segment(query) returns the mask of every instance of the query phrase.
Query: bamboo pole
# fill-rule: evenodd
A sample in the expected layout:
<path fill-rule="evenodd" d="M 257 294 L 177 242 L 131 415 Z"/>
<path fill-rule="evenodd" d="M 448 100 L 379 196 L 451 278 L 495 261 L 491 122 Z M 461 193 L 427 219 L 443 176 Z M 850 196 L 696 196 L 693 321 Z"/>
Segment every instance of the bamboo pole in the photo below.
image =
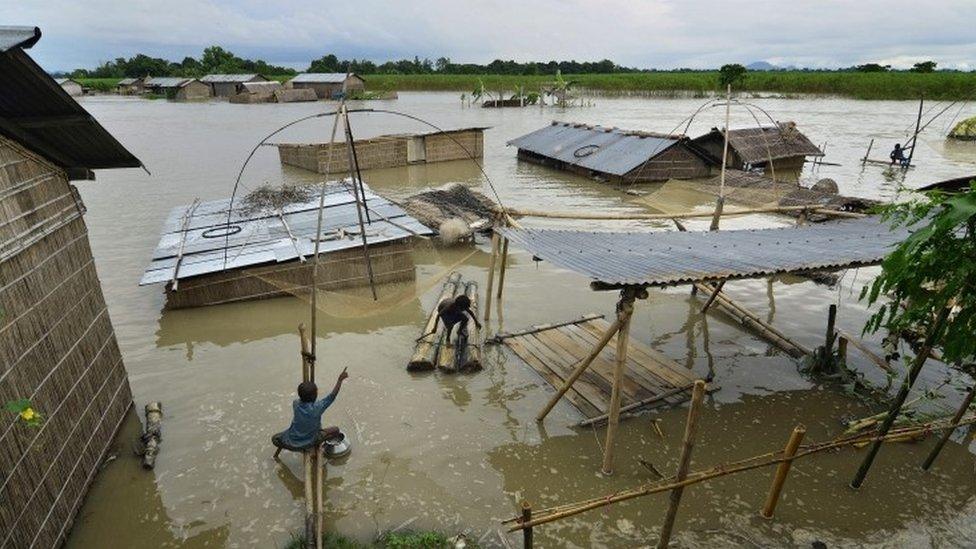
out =
<path fill-rule="evenodd" d="M 316 549 L 323 549 L 324 514 L 323 510 L 325 506 L 323 502 L 324 498 L 323 479 L 325 472 L 325 463 L 323 456 L 322 447 L 316 444 L 314 448 L 315 459 L 316 497 L 316 528 L 315 543 Z"/>
<path fill-rule="evenodd" d="M 842 343 L 848 343 L 870 359 L 872 363 L 873 363 L 886 372 L 892 372 L 892 367 L 884 359 L 876 354 L 855 337 L 847 333 L 842 330 L 838 330 L 838 336 Z"/>
<path fill-rule="evenodd" d="M 763 508 L 760 515 L 768 519 L 772 518 L 782 490 L 791 467 L 794 458 L 807 430 L 803 425 L 798 425 L 793 430 L 782 454 L 786 460 L 781 462 L 777 467 L 770 490 Z"/>
<path fill-rule="evenodd" d="M 862 166 L 866 164 L 870 156 L 871 151 L 875 140 L 872 138 L 869 144 L 869 146 L 865 155 L 863 159 L 862 160 Z"/>
<path fill-rule="evenodd" d="M 499 283 L 497 293 L 498 304 L 500 305 L 502 298 L 508 259 L 509 240 L 507 237 L 502 240 L 501 263 L 499 271 Z"/>
<path fill-rule="evenodd" d="M 443 329 L 443 324 L 437 322 L 438 314 L 438 304 L 445 299 L 453 297 L 458 289 L 461 276 L 456 272 L 450 274 L 442 287 L 442 291 L 430 312 L 423 334 L 429 334 L 419 341 L 407 367 L 408 371 L 432 370 L 435 366 L 437 344 L 440 340 Z M 438 331 L 432 334 L 435 324 L 438 324 Z"/>
<path fill-rule="evenodd" d="M 830 304 L 828 311 L 828 317 L 825 335 L 825 341 L 820 358 L 818 366 L 819 371 L 824 372 L 830 372 L 834 369 L 833 360 L 833 345 L 836 338 L 835 327 L 837 308 L 836 304 Z"/>
<path fill-rule="evenodd" d="M 715 231 L 719 229 L 719 223 L 724 207 L 724 191 L 726 175 L 730 127 L 731 88 L 731 87 L 729 83 L 727 90 L 725 115 L 724 142 L 723 147 L 722 162 L 720 174 L 720 185 L 719 194 L 710 226 L 710 231 Z"/>
<path fill-rule="evenodd" d="M 347 152 L 349 167 L 350 177 L 352 181 L 354 197 L 356 204 L 357 219 L 362 243 L 362 248 L 372 295 L 374 301 L 378 300 L 375 283 L 373 270 L 368 245 L 368 241 L 363 216 L 363 207 L 365 207 L 365 196 L 360 197 L 359 188 L 356 179 L 356 167 L 352 149 L 351 134 L 347 133 Z M 344 127 L 348 128 L 349 124 L 348 113 L 344 104 L 340 109 L 342 115 Z M 360 203 L 360 198 L 362 198 L 362 208 Z"/>
<path fill-rule="evenodd" d="M 878 430 L 880 436 L 885 436 L 891 428 L 901 409 L 924 364 L 941 333 L 943 326 L 949 315 L 950 308 L 944 307 L 939 313 L 932 326 L 920 351 L 916 356 L 911 368 L 890 408 L 887 416 Z M 851 483 L 852 488 L 860 488 L 880 448 L 881 440 L 876 440 L 872 445 L 869 451 Z"/>
<path fill-rule="evenodd" d="M 909 150 L 908 165 L 911 166 L 914 153 L 917 143 L 917 137 L 921 130 L 921 121 L 923 113 L 924 101 L 924 96 L 920 98 L 920 102 L 918 115 L 915 132 L 913 135 L 911 148 Z"/>
<path fill-rule="evenodd" d="M 615 443 L 619 422 L 622 386 L 627 358 L 629 339 L 630 324 L 637 292 L 629 288 L 622 291 L 617 312 L 619 323 L 615 356 L 615 365 L 608 420 L 602 472 L 606 475 L 612 474 Z"/>
<path fill-rule="evenodd" d="M 679 461 L 676 482 L 686 481 L 690 469 L 691 457 L 695 442 L 702 403 L 705 392 L 705 381 L 697 380 L 694 385 L 691 402 L 686 423 L 682 451 Z M 661 532 L 657 548 L 663 549 L 668 546 L 682 496 L 684 487 L 679 486 L 671 490 L 670 503 Z"/>
<path fill-rule="evenodd" d="M 505 213 L 514 216 L 542 218 L 584 220 L 664 220 L 702 218 L 710 218 L 714 217 L 714 212 L 658 213 L 606 213 L 551 211 L 506 208 Z M 785 213 L 797 211 L 810 210 L 818 214 L 840 217 L 864 217 L 864 215 L 853 212 L 846 212 L 824 208 L 819 204 L 804 204 L 806 205 L 776 206 L 727 210 L 723 209 L 721 213 L 723 217 L 761 213 Z"/>
<path fill-rule="evenodd" d="M 620 407 L 620 412 L 623 413 L 642 408 L 651 404 L 659 402 L 684 392 L 693 388 L 693 383 L 681 387 L 677 387 L 660 394 Z M 609 414 L 603 414 L 598 416 L 581 421 L 577 423 L 577 427 L 584 427 L 599 423 L 606 420 Z"/>
<path fill-rule="evenodd" d="M 484 321 L 487 323 L 490 319 L 495 270 L 497 258 L 499 254 L 499 237 L 498 233 L 493 231 L 492 236 L 492 241 L 491 245 L 492 249 L 487 282 L 485 307 L 484 316 Z"/>
<path fill-rule="evenodd" d="M 718 296 L 725 284 L 728 279 L 723 279 L 717 284 L 706 302 L 702 307 L 700 311 L 701 315 L 702 314 L 706 313 L 708 309 L 712 304 Z"/>
<path fill-rule="evenodd" d="M 950 426 L 946 428 L 940 440 L 932 450 L 925 460 L 922 466 L 923 470 L 928 471 L 959 424 L 959 423 L 971 405 L 976 395 L 976 383 L 970 389 L 953 418 Z"/>
<path fill-rule="evenodd" d="M 487 343 L 500 343 L 506 339 L 543 332 L 566 326 L 579 324 L 590 321 L 604 318 L 603 314 L 595 314 L 586 315 L 577 319 L 555 323 L 550 323 L 533 326 L 527 329 L 513 332 L 501 332 L 492 337 Z"/>
<path fill-rule="evenodd" d="M 720 292 L 715 300 L 719 306 L 724 307 L 727 313 L 738 318 L 740 322 L 750 327 L 773 344 L 796 358 L 806 355 L 812 355 L 813 351 L 788 337 L 773 326 L 760 319 L 756 314 L 734 301 L 725 294 Z M 713 288 L 701 282 L 694 285 L 702 292 L 711 292 Z"/>
<path fill-rule="evenodd" d="M 527 528 L 523 529 L 523 547 L 526 549 L 532 549 L 533 545 L 533 530 L 531 526 Z M 528 501 L 523 500 L 521 505 L 522 509 L 522 519 L 523 523 L 530 523 L 532 519 L 532 513 L 531 506 Z"/>
<path fill-rule="evenodd" d="M 303 452 L 304 474 L 305 514 L 305 545 L 310 548 L 315 546 L 316 537 L 316 520 L 313 479 L 314 474 L 313 459 L 313 450 L 305 449 Z"/>
<path fill-rule="evenodd" d="M 537 415 L 535 419 L 541 423 L 556 404 L 565 394 L 596 358 L 614 335 L 619 331 L 621 324 L 621 320 L 618 315 L 607 329 L 585 359 L 581 362 L 549 401 Z"/>

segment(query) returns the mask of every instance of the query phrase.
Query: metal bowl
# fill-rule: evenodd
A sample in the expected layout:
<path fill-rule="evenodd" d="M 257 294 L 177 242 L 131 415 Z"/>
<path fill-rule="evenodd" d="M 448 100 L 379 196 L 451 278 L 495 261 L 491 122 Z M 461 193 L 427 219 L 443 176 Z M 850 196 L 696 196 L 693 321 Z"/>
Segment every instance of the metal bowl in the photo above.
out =
<path fill-rule="evenodd" d="M 324 444 L 325 456 L 330 459 L 343 457 L 347 455 L 351 452 L 351 445 L 345 434 L 340 431 L 340 432 L 325 440 Z"/>

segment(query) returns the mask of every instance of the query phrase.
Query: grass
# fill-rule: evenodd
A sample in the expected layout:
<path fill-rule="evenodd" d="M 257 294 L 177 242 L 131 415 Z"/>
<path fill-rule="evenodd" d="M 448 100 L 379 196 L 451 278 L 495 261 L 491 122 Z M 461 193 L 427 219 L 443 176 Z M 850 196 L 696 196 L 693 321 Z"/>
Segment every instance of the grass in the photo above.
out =
<path fill-rule="evenodd" d="M 916 99 L 921 95 L 930 100 L 976 100 L 976 73 L 944 72 L 925 73 L 895 72 L 878 73 L 777 71 L 773 72 L 750 72 L 735 89 L 747 92 L 769 92 L 787 95 L 800 94 L 835 95 L 868 100 L 895 100 Z M 720 92 L 717 71 L 566 75 L 565 79 L 577 82 L 579 86 L 604 94 L 626 94 L 670 96 L 689 95 L 702 97 Z M 469 94 L 478 86 L 479 78 L 490 92 L 502 91 L 510 95 L 518 84 L 530 91 L 538 90 L 539 85 L 554 80 L 552 75 L 398 75 L 364 75 L 370 90 L 392 90 L 455 91 Z M 101 91 L 113 91 L 119 79 L 110 78 L 76 79 L 84 86 Z M 270 79 L 283 82 L 292 77 L 286 75 L 271 75 Z"/>
<path fill-rule="evenodd" d="M 384 535 L 379 539 L 371 544 L 363 544 L 334 533 L 326 533 L 323 538 L 323 546 L 332 549 L 449 549 L 453 547 L 446 536 L 436 532 L 422 531 L 418 532 L 388 533 Z M 290 539 L 283 549 L 304 549 L 305 538 L 303 533 L 292 533 Z M 467 547 L 477 549 L 477 544 L 472 541 L 468 540 Z"/>
<path fill-rule="evenodd" d="M 750 72 L 736 88 L 740 91 L 798 94 L 837 95 L 860 99 L 916 99 L 921 95 L 933 100 L 957 100 L 976 99 L 976 73 L 937 72 L 933 73 L 890 72 L 884 73 L 780 71 L 776 72 Z M 574 81 L 581 87 L 609 94 L 677 95 L 676 91 L 698 96 L 720 92 L 717 71 L 671 72 L 608 74 L 564 75 L 565 79 Z M 523 85 L 529 90 L 537 89 L 540 84 L 552 81 L 554 77 L 546 75 L 523 76 L 513 75 L 365 75 L 368 87 L 374 89 L 458 91 L 469 93 L 477 87 L 480 77 L 488 91 L 501 90 L 508 94 L 517 85 Z"/>

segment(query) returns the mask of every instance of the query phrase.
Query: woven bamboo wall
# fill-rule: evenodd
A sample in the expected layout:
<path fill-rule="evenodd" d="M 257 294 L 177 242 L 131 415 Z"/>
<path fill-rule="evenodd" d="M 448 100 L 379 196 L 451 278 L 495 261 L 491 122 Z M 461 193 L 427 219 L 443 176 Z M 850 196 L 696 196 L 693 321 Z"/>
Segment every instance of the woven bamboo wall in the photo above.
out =
<path fill-rule="evenodd" d="M 312 261 L 303 263 L 297 261 L 230 271 L 180 280 L 177 291 L 167 290 L 166 309 L 187 308 L 307 293 L 312 281 Z M 362 249 L 357 247 L 320 256 L 317 288 L 329 291 L 357 287 L 368 286 L 369 280 Z M 369 246 L 370 256 L 375 282 L 379 284 L 415 280 L 415 266 L 412 256 L 412 245 L 409 239 Z"/>
<path fill-rule="evenodd" d="M 124 366 L 96 272 L 80 201 L 62 171 L 11 141 L 0 136 L 0 318 L 0 403 L 28 397 L 45 420 L 40 427 L 31 427 L 7 413 L 0 414 L 0 548 L 53 547 L 63 541 L 100 462 L 132 400 Z"/>

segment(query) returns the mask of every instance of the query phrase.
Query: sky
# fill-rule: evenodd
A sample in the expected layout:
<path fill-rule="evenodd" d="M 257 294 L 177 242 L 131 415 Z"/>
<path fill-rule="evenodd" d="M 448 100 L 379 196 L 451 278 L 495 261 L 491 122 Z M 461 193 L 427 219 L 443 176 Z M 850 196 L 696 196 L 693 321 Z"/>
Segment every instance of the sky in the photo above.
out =
<path fill-rule="evenodd" d="M 455 62 L 486 63 L 494 59 L 594 61 L 607 58 L 619 64 L 641 68 L 714 68 L 726 63 L 747 63 L 763 60 L 782 66 L 837 68 L 871 61 L 906 69 L 916 62 L 933 59 L 943 68 L 976 69 L 976 0 L 881 1 L 873 0 L 477 0 L 312 2 L 291 0 L 0 0 L 0 24 L 40 26 L 44 37 L 30 53 L 49 72 L 94 67 L 103 61 L 141 53 L 178 61 L 187 56 L 198 57 L 205 46 L 218 44 L 238 55 L 300 69 L 327 53 L 379 61 L 402 58 L 446 56 Z"/>

